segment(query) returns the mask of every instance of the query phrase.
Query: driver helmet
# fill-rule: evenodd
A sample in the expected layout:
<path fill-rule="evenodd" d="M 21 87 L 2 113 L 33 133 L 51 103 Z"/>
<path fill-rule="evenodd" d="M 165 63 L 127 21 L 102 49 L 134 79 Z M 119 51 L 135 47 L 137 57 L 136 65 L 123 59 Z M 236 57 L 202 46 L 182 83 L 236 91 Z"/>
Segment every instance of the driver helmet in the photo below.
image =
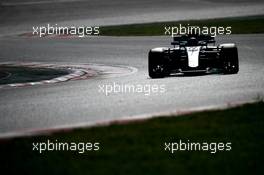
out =
<path fill-rule="evenodd" d="M 198 45 L 198 41 L 196 37 L 191 37 L 188 41 L 188 45 L 191 46 L 197 46 Z"/>

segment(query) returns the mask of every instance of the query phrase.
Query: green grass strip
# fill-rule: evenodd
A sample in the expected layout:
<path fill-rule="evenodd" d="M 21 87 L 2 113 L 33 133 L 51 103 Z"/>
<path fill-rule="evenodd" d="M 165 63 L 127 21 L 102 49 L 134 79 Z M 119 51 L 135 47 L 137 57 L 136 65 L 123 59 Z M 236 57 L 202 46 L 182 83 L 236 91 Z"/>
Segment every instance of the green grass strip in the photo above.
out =
<path fill-rule="evenodd" d="M 58 77 L 63 76 L 69 74 L 69 71 L 65 69 L 44 68 L 36 68 L 26 67 L 6 66 L 0 66 L 0 71 L 1 69 L 0 76 L 0 85 L 16 83 L 20 83 L 35 82 L 45 80 L 49 80 Z M 4 75 L 3 73 L 7 74 L 8 75 Z M 2 73 L 2 77 L 1 79 L 1 75 Z"/>
<path fill-rule="evenodd" d="M 164 27 L 167 26 L 178 26 L 181 24 L 187 26 L 187 25 L 203 27 L 203 26 L 210 27 L 214 26 L 217 27 L 221 26 L 227 28 L 225 27 L 232 26 L 232 34 L 247 34 L 260 33 L 264 33 L 264 15 L 260 15 L 258 16 L 239 17 L 221 18 L 214 19 L 198 20 L 187 20 L 171 22 L 159 22 L 155 23 L 135 24 L 124 25 L 112 26 L 104 26 L 100 27 L 100 35 L 111 36 L 153 36 L 164 35 L 165 30 Z"/>
<path fill-rule="evenodd" d="M 47 136 L 39 136 L 0 141 L 1 168 L 3 172 L 26 174 L 68 174 L 81 175 L 85 174 L 94 175 L 129 175 L 142 174 L 146 175 L 197 174 L 241 174 L 263 174 L 264 150 L 264 103 L 262 103 L 250 104 L 230 109 L 196 113 L 177 117 L 162 117 L 140 122 L 119 125 L 119 124 L 103 127 L 97 127 L 85 129 L 79 129 L 66 133 L 59 133 Z M 38 151 L 32 151 L 34 142 L 47 142 L 47 140 L 55 142 L 100 142 L 100 147 L 99 151 L 87 151 L 82 154 L 75 151 L 46 151 L 40 154 Z M 232 143 L 232 151 L 219 151 L 214 154 L 207 151 L 175 151 L 173 154 L 165 150 L 164 142 L 179 142 L 179 140 L 186 142 L 206 142 L 211 143 L 228 142 Z"/>

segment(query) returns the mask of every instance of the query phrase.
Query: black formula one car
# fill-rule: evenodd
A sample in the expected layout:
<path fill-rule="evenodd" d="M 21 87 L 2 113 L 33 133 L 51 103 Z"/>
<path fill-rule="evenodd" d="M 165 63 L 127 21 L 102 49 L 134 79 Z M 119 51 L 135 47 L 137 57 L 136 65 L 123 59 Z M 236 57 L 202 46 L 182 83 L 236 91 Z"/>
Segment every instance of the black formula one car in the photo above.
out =
<path fill-rule="evenodd" d="M 215 40 L 213 36 L 207 35 L 183 35 L 174 37 L 173 42 L 171 43 L 174 47 L 173 48 L 163 47 L 151 49 L 148 56 L 148 64 L 149 76 L 152 78 L 160 78 L 168 76 L 172 73 L 187 73 L 210 72 L 210 70 L 215 69 L 225 74 L 234 74 L 238 73 L 239 69 L 239 64 L 237 47 L 234 43 L 230 43 L 222 44 L 215 46 Z"/>

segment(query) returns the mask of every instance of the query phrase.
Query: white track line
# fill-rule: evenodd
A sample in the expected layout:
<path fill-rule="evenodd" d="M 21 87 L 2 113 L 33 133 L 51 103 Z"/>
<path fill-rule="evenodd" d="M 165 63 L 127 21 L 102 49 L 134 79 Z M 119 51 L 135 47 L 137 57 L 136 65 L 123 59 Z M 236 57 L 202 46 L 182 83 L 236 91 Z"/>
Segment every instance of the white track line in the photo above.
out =
<path fill-rule="evenodd" d="M 172 111 L 167 111 L 149 114 L 144 114 L 140 115 L 130 116 L 123 117 L 119 119 L 113 120 L 109 120 L 99 121 L 95 123 L 86 123 L 84 122 L 75 124 L 65 125 L 61 125 L 54 127 L 39 129 L 31 129 L 5 133 L 0 134 L 0 139 L 9 139 L 21 137 L 28 137 L 42 135 L 50 135 L 54 133 L 63 132 L 67 132 L 71 131 L 75 129 L 88 128 L 95 127 L 108 126 L 114 124 L 126 124 L 136 122 L 140 122 L 145 121 L 152 118 L 163 117 L 177 117 L 183 115 L 188 114 L 205 111 L 220 110 L 241 106 L 245 104 L 251 104 L 257 102 L 256 100 L 250 100 L 252 101 L 234 102 L 221 105 L 216 105 L 197 107 L 187 109 L 183 109 Z"/>
<path fill-rule="evenodd" d="M 137 72 L 137 69 L 133 67 L 124 66 L 120 65 L 114 65 L 92 64 L 78 64 L 68 63 L 53 64 L 47 63 L 31 62 L 27 63 L 7 62 L 3 62 L 5 63 L 0 63 L 0 66 L 14 66 L 19 67 L 24 66 L 22 67 L 37 68 L 63 68 L 67 69 L 73 73 L 64 76 L 58 77 L 48 80 L 44 80 L 36 82 L 18 83 L 0 85 L 0 90 L 1 88 L 14 87 L 19 87 L 30 86 L 47 84 L 63 82 L 71 80 L 76 80 L 85 79 L 97 76 L 99 76 L 99 75 L 104 78 L 118 77 L 131 74 Z"/>

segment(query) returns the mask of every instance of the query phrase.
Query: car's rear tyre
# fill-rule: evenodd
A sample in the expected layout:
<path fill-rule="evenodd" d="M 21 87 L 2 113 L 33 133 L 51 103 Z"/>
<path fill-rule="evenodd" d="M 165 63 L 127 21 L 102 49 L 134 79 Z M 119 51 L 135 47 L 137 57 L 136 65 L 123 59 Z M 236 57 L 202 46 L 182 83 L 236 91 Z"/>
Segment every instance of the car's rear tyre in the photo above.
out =
<path fill-rule="evenodd" d="M 221 50 L 222 67 L 224 75 L 225 74 L 234 74 L 238 73 L 239 69 L 239 65 L 238 54 L 237 48 L 235 45 L 231 47 L 223 47 Z"/>
<path fill-rule="evenodd" d="M 148 58 L 148 68 L 149 76 L 152 78 L 162 78 L 169 75 L 169 72 L 168 67 L 166 63 L 166 61 L 164 57 L 164 52 L 152 51 L 152 49 L 149 53 Z"/>

